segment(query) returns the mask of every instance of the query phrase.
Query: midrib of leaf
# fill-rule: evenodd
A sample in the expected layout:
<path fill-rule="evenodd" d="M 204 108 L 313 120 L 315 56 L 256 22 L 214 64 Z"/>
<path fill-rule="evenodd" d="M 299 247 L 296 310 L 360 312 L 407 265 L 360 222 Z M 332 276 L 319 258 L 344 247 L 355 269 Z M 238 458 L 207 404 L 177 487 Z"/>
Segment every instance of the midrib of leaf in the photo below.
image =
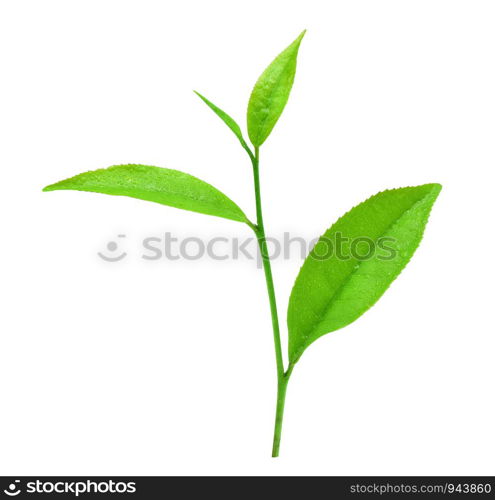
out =
<path fill-rule="evenodd" d="M 191 196 L 185 197 L 183 195 L 179 194 L 175 191 L 168 191 L 167 194 L 169 194 L 180 200 L 185 198 L 189 200 L 193 200 L 201 203 L 206 207 L 210 207 L 213 209 L 217 208 L 217 204 L 213 204 L 203 197 L 195 197 Z M 238 213 L 234 212 L 229 209 L 222 208 L 225 212 L 235 216 L 239 215 Z M 158 190 L 153 190 L 153 192 L 161 194 L 163 192 Z M 241 209 L 238 207 L 241 213 L 243 213 Z"/>
<path fill-rule="evenodd" d="M 187 198 L 185 199 L 191 200 L 198 201 L 208 206 L 215 207 L 216 205 L 211 203 L 207 198 L 201 196 L 199 197 L 189 196 L 185 196 L 181 193 L 175 190 L 170 190 L 164 191 L 157 189 L 153 189 L 149 191 L 152 192 L 159 194 L 169 194 L 180 199 Z"/>
<path fill-rule="evenodd" d="M 211 203 L 208 199 L 204 197 L 184 196 L 184 194 L 179 192 L 175 190 L 168 190 L 165 192 L 161 190 L 157 189 L 152 189 L 148 191 L 159 194 L 165 193 L 174 197 L 179 201 L 186 199 L 195 201 L 200 203 L 209 208 L 214 209 L 218 207 L 218 205 Z M 222 210 L 231 215 L 237 217 L 239 214 L 234 211 L 222 207 Z M 237 206 L 230 198 L 226 197 L 225 198 Z M 238 207 L 240 212 L 243 214 L 243 211 Z M 190 209 L 184 209 L 190 211 Z"/>
<path fill-rule="evenodd" d="M 275 92 L 275 85 L 269 93 L 268 102 L 268 103 L 271 107 L 271 105 L 273 101 L 273 95 Z M 261 127 L 259 127 L 259 129 L 263 129 L 269 114 L 266 114 L 261 123 Z M 276 81 L 277 86 L 280 82 L 283 76 L 283 71 L 281 71 L 279 76 L 276 80 Z M 289 64 L 290 62 L 290 58 L 287 63 L 283 66 L 284 71 Z M 258 141 L 259 139 L 260 134 L 258 131 Z"/>
<path fill-rule="evenodd" d="M 360 259 L 351 272 L 344 280 L 327 302 L 326 306 L 323 310 L 324 312 L 319 314 L 312 327 L 306 330 L 310 332 L 305 334 L 301 337 L 305 340 L 309 338 L 312 332 L 316 331 L 321 326 L 325 319 L 327 310 L 332 306 L 335 301 L 337 301 L 343 290 L 352 278 L 360 269 L 364 261 Z M 401 219 L 418 205 L 424 201 L 426 197 L 431 195 L 430 191 L 426 196 L 415 202 L 394 221 L 385 228 L 380 235 L 374 239 L 375 243 L 378 238 L 384 237 L 393 227 L 399 223 Z M 297 350 L 292 364 L 296 363 L 307 346 L 304 347 Z M 409 258 L 405 265 L 409 262 L 410 258 Z M 390 286 L 393 281 L 388 285 Z"/>

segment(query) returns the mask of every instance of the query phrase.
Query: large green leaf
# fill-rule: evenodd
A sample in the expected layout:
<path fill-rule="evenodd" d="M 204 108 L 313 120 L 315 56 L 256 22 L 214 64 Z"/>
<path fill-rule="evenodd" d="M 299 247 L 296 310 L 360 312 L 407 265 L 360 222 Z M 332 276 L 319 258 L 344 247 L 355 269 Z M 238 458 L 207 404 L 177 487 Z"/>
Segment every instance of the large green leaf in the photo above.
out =
<path fill-rule="evenodd" d="M 294 80 L 299 47 L 305 32 L 304 30 L 296 40 L 274 59 L 261 75 L 257 81 L 252 91 L 248 105 L 247 118 L 248 135 L 253 145 L 259 147 L 268 137 L 282 113 L 288 99 Z"/>
<path fill-rule="evenodd" d="M 243 137 L 242 132 L 240 127 L 235 120 L 205 97 L 198 92 L 194 91 L 205 103 L 219 117 L 223 120 L 223 121 L 231 130 L 236 136 L 244 149 L 245 149 L 251 158 L 253 156 L 251 151 L 249 147 L 246 143 Z"/>
<path fill-rule="evenodd" d="M 42 191 L 71 190 L 94 192 L 112 195 L 125 196 L 155 202 L 164 205 L 247 223 L 247 218 L 241 209 L 225 195 L 209 184 L 188 174 L 175 170 L 151 166 L 130 164 L 109 167 L 109 168 L 86 172 L 73 177 L 45 187 Z"/>
<path fill-rule="evenodd" d="M 388 190 L 375 195 L 351 210 L 338 220 L 319 240 L 302 266 L 291 293 L 288 310 L 289 348 L 290 363 L 294 364 L 309 345 L 322 335 L 339 329 L 353 322 L 375 303 L 407 264 L 420 242 L 433 204 L 441 189 L 440 184 L 428 184 L 419 186 Z M 373 255 L 365 258 L 373 246 L 375 250 Z M 334 254 L 329 258 L 331 248 Z M 339 255 L 335 254 L 337 247 Z"/>

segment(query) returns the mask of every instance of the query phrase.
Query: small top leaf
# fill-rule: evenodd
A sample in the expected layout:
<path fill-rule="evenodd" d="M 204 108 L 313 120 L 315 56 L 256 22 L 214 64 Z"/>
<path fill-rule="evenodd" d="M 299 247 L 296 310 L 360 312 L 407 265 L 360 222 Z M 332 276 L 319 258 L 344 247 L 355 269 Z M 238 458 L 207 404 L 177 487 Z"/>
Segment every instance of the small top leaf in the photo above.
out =
<path fill-rule="evenodd" d="M 276 123 L 281 115 L 288 100 L 295 76 L 298 50 L 305 33 L 305 29 L 297 39 L 275 58 L 258 79 L 252 91 L 248 105 L 247 118 L 248 136 L 255 147 L 260 147 L 270 134 Z"/>
<path fill-rule="evenodd" d="M 222 110 L 198 92 L 194 91 L 196 95 L 198 95 L 224 122 L 231 130 L 236 136 L 240 142 L 242 146 L 247 152 L 252 159 L 253 156 L 252 152 L 243 137 L 242 132 L 240 127 L 235 120 Z"/>
<path fill-rule="evenodd" d="M 176 170 L 144 165 L 129 164 L 116 166 L 87 172 L 45 187 L 42 191 L 71 190 L 94 192 L 112 195 L 125 196 L 154 202 L 178 208 L 247 223 L 248 219 L 240 208 L 224 194 L 209 184 L 191 175 Z"/>
<path fill-rule="evenodd" d="M 291 293 L 288 309 L 289 351 L 290 364 L 294 364 L 309 345 L 322 335 L 339 329 L 353 322 L 377 301 L 410 260 L 421 240 L 433 204 L 442 188 L 439 184 L 428 184 L 419 186 L 388 190 L 375 195 L 351 210 L 338 220 L 319 240 L 302 266 Z M 368 258 L 359 258 L 355 245 L 359 240 L 375 250 Z M 329 255 L 328 251 L 337 246 L 340 239 L 340 254 Z M 386 246 L 386 252 L 376 251 Z"/>

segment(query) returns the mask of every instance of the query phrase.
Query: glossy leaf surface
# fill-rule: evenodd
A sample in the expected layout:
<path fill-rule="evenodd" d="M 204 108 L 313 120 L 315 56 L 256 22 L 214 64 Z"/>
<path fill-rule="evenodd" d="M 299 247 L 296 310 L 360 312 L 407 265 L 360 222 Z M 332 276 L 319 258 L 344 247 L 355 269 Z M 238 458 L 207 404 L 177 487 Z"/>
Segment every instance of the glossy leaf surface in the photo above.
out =
<path fill-rule="evenodd" d="M 305 32 L 304 30 L 296 40 L 274 59 L 272 63 L 266 68 L 257 81 L 252 91 L 248 105 L 247 118 L 248 135 L 253 145 L 257 147 L 261 146 L 271 132 L 282 113 L 288 100 L 295 76 L 298 50 Z"/>
<path fill-rule="evenodd" d="M 388 190 L 371 197 L 345 214 L 321 237 L 302 266 L 291 293 L 288 310 L 289 348 L 290 363 L 295 363 L 306 348 L 320 336 L 339 329 L 353 322 L 376 302 L 407 264 L 421 241 L 431 208 L 441 189 L 439 183 Z M 368 248 L 374 248 L 374 254 L 370 256 Z"/>
<path fill-rule="evenodd" d="M 182 209 L 225 218 L 241 222 L 247 222 L 247 218 L 240 208 L 224 194 L 209 184 L 193 176 L 176 170 L 144 165 L 129 164 L 109 167 L 109 168 L 86 172 L 73 177 L 45 187 L 43 191 L 68 190 L 84 191 L 136 198 Z"/>

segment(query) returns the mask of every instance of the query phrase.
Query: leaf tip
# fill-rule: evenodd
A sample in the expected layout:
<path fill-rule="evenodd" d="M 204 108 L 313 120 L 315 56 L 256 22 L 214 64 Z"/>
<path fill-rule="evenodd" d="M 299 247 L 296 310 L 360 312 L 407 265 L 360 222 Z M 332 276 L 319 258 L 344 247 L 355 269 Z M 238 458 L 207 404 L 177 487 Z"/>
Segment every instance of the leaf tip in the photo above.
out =
<path fill-rule="evenodd" d="M 440 183 L 431 183 L 426 186 L 429 186 L 430 188 L 431 193 L 435 195 L 435 197 L 437 197 L 441 191 L 443 187 Z"/>
<path fill-rule="evenodd" d="M 305 35 L 307 30 L 305 28 L 294 41 L 291 45 L 290 47 L 296 48 L 294 49 L 297 51 L 298 51 L 301 43 Z"/>
<path fill-rule="evenodd" d="M 207 101 L 205 97 L 197 91 L 193 89 L 193 93 L 197 95 L 200 99 L 206 103 L 207 103 Z"/>

